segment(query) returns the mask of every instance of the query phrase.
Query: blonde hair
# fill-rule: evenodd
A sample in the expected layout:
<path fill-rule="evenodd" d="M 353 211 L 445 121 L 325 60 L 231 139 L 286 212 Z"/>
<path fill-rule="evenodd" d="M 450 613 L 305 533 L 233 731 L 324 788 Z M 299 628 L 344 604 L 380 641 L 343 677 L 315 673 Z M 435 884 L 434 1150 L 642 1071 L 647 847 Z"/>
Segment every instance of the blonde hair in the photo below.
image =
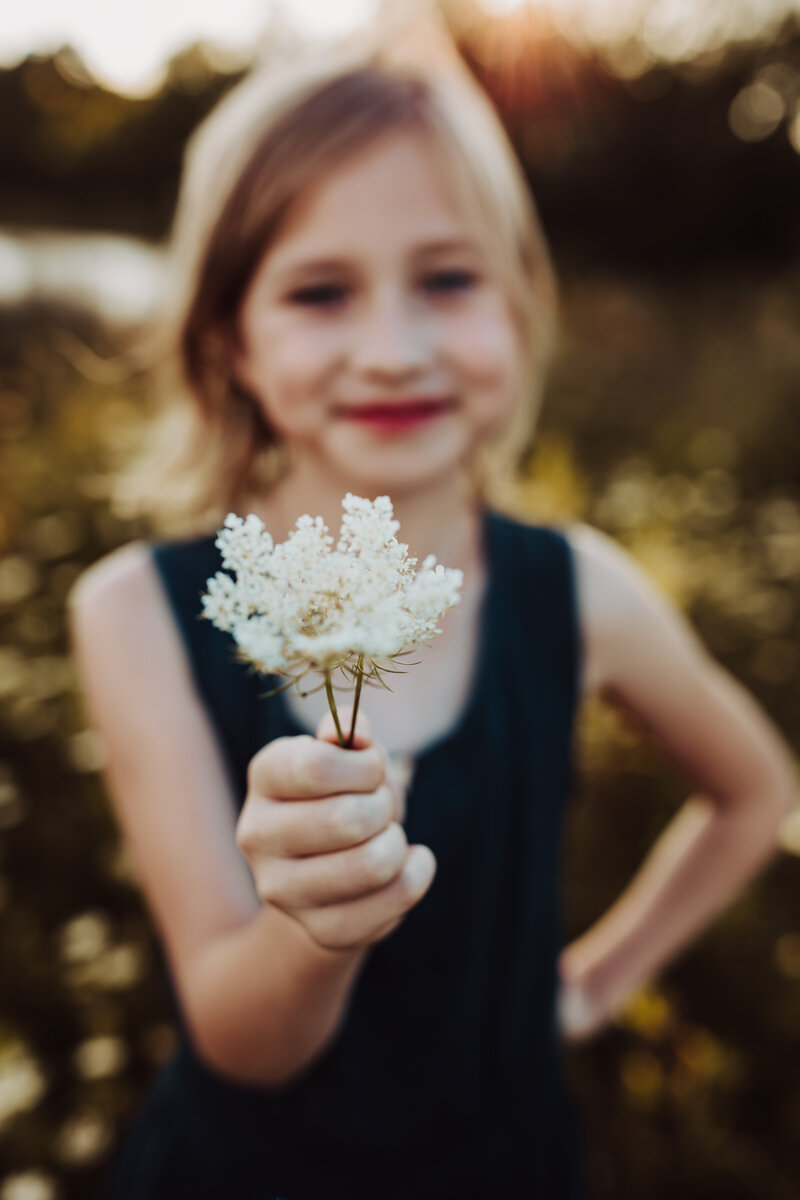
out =
<path fill-rule="evenodd" d="M 299 57 L 286 64 L 256 68 L 224 98 L 189 139 L 171 241 L 171 290 L 161 331 L 160 390 L 164 406 L 139 455 L 116 480 L 112 501 L 119 512 L 146 518 L 159 532 L 176 535 L 206 532 L 219 526 L 224 515 L 274 484 L 283 469 L 282 447 L 255 401 L 234 378 L 229 363 L 239 305 L 254 270 L 298 196 L 344 158 L 387 132 L 416 127 L 433 138 L 466 210 L 482 232 L 512 305 L 524 363 L 524 388 L 510 425 L 480 450 L 474 467 L 485 491 L 498 470 L 509 470 L 532 436 L 555 341 L 556 283 L 550 256 L 523 173 L 493 107 L 443 34 L 421 43 L 388 38 Z"/>

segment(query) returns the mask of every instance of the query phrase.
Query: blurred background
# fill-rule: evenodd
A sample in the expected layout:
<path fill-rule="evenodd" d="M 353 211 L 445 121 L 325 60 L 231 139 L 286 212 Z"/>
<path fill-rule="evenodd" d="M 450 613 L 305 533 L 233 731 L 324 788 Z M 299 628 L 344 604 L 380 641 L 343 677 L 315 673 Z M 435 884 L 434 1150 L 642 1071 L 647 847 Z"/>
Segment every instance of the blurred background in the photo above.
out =
<path fill-rule="evenodd" d="M 258 54 L 278 53 L 293 41 L 343 32 L 373 18 L 379 0 L 225 0 L 141 0 L 136 7 L 103 0 L 4 5 L 0 34 L 0 800 L 0 1200 L 76 1200 L 96 1196 L 104 1165 L 173 1044 L 161 956 L 102 783 L 103 749 L 86 725 L 65 635 L 64 598 L 81 569 L 121 543 L 150 532 L 109 505 L 109 478 L 144 434 L 153 405 L 148 382 L 115 361 L 153 316 L 162 284 L 162 245 L 175 199 L 182 149 L 189 132 Z M 442 0 L 441 8 L 463 54 L 498 106 L 534 188 L 563 285 L 563 327 L 541 424 L 519 479 L 508 481 L 509 502 L 536 520 L 586 520 L 621 541 L 688 616 L 713 654 L 756 696 L 796 749 L 800 735 L 800 477 L 800 3 L 773 0 Z M 786 818 L 776 859 L 733 905 L 594 1042 L 565 1050 L 585 1126 L 590 1181 L 595 1198 L 790 1200 L 800 1191 L 800 810 Z M 689 789 L 651 742 L 608 705 L 591 699 L 580 711 L 578 781 L 566 820 L 564 907 L 567 940 L 587 927 L 621 891 Z"/>

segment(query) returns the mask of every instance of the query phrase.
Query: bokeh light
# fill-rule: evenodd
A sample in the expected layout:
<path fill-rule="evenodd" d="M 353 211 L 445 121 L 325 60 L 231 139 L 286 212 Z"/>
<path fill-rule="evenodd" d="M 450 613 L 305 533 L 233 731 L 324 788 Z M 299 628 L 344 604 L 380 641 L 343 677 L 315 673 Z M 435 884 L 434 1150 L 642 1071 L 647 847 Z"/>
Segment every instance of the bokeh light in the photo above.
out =
<path fill-rule="evenodd" d="M 32 1169 L 21 1172 L 17 1172 L 7 1175 L 0 1185 L 0 1200 L 59 1200 L 62 1193 L 55 1178 L 46 1171 L 38 1169 Z"/>

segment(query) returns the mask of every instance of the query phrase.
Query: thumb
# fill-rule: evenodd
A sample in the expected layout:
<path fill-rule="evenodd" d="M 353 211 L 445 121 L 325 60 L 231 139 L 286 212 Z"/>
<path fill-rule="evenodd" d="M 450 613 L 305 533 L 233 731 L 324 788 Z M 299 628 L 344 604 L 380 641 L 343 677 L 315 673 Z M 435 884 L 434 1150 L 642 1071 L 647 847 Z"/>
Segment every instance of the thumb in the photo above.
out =
<path fill-rule="evenodd" d="M 363 710 L 359 708 L 352 749 L 363 749 L 373 745 L 373 738 L 370 723 Z M 320 720 L 316 730 L 316 737 L 321 740 L 339 744 L 334 721 L 331 713 L 327 712 Z M 352 706 L 343 706 L 338 709 L 340 724 L 343 736 L 346 742 L 349 732 L 352 718 Z"/>

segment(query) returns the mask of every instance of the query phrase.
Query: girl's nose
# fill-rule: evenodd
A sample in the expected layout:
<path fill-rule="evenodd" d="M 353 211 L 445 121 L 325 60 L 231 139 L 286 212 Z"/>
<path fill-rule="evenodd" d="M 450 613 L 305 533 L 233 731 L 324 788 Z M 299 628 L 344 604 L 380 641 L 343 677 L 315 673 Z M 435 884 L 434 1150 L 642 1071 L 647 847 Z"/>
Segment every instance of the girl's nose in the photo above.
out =
<path fill-rule="evenodd" d="M 424 315 L 412 298 L 394 293 L 375 296 L 365 303 L 361 318 L 355 325 L 351 354 L 353 365 L 360 373 L 378 379 L 395 380 L 421 372 L 428 364 L 431 350 L 430 331 Z"/>

